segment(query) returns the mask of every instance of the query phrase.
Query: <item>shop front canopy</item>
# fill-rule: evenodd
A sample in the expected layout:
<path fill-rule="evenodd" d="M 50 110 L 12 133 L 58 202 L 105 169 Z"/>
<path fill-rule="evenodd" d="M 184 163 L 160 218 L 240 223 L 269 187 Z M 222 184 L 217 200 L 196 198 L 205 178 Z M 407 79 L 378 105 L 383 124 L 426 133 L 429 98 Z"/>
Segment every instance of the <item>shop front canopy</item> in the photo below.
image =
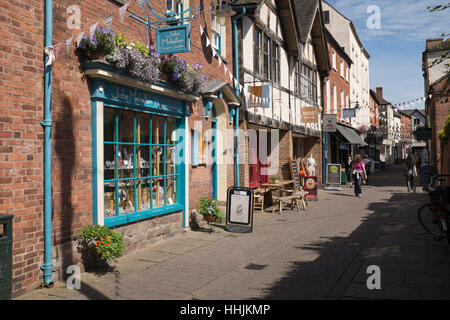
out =
<path fill-rule="evenodd" d="M 355 129 L 351 128 L 338 124 L 337 125 L 337 131 L 341 133 L 348 142 L 350 144 L 362 146 L 368 146 L 368 145 L 360 136 L 356 131 Z"/>

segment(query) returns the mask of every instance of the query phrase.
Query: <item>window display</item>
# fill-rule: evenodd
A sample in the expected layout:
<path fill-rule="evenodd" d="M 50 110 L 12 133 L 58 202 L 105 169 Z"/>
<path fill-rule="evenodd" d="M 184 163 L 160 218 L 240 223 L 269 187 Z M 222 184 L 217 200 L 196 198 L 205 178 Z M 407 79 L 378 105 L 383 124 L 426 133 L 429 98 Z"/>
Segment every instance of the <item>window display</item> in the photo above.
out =
<path fill-rule="evenodd" d="M 123 215 L 165 206 L 176 203 L 176 183 L 177 175 L 174 157 L 176 153 L 176 136 L 174 131 L 176 127 L 176 119 L 160 116 L 131 111 L 115 109 L 106 107 L 104 111 L 104 196 L 105 218 Z"/>

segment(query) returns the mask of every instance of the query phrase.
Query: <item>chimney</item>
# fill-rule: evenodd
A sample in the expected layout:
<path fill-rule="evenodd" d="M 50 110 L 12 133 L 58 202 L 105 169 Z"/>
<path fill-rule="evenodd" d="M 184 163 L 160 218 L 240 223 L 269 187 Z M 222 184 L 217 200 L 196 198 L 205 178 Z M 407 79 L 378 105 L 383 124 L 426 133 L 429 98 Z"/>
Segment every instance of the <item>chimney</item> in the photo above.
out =
<path fill-rule="evenodd" d="M 438 46 L 443 44 L 443 38 L 436 38 L 432 39 L 427 39 L 426 42 L 426 49 L 432 49 Z"/>
<path fill-rule="evenodd" d="M 377 96 L 378 96 L 382 98 L 383 98 L 383 88 L 381 87 L 376 87 L 376 92 Z"/>

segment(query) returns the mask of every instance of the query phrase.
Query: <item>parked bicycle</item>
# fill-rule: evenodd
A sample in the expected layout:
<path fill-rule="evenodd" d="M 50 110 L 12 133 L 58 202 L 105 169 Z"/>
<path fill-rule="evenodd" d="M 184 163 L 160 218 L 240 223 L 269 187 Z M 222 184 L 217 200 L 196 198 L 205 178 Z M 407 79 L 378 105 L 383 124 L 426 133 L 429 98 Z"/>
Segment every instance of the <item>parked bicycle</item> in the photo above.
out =
<path fill-rule="evenodd" d="M 430 199 L 430 203 L 425 204 L 418 209 L 418 217 L 419 221 L 426 231 L 434 235 L 436 240 L 440 240 L 446 238 L 448 246 L 450 247 L 450 213 L 446 208 L 446 203 L 448 200 L 448 188 L 440 184 L 446 180 L 442 177 L 450 177 L 450 175 L 433 175 L 430 184 L 424 187 L 424 191 L 428 191 Z"/>

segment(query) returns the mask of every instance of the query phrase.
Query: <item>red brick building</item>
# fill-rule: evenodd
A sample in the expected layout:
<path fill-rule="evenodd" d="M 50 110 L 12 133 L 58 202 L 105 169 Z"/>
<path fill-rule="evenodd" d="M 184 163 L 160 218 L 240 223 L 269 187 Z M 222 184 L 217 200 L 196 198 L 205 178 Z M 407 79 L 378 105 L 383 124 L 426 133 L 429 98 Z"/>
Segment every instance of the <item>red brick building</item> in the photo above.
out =
<path fill-rule="evenodd" d="M 432 138 L 428 144 L 430 159 L 430 164 L 436 168 L 438 172 L 443 173 L 444 171 L 449 172 L 449 163 L 443 158 L 442 146 L 438 137 L 439 132 L 442 128 L 450 111 L 450 81 L 446 64 L 450 63 L 450 59 L 447 59 L 438 64 L 434 64 L 433 61 L 440 57 L 444 52 L 450 48 L 450 39 L 444 42 L 442 38 L 437 39 L 428 39 L 426 42 L 426 48 L 423 54 L 423 66 L 425 87 L 426 105 L 426 110 L 427 124 L 432 130 Z"/>
<path fill-rule="evenodd" d="M 183 0 L 184 8 L 193 7 L 196 18 L 190 20 L 190 52 L 176 54 L 190 64 L 201 63 L 212 84 L 202 93 L 202 97 L 186 94 L 164 82 L 145 84 L 130 76 L 110 69 L 101 63 L 84 64 L 75 53 L 76 38 L 83 30 L 87 35 L 94 24 L 103 25 L 105 17 L 113 15 L 111 29 L 125 35 L 127 39 L 146 42 L 146 29 L 143 24 L 129 17 L 130 13 L 140 17 L 146 14 L 134 0 L 121 22 L 119 10 L 127 1 L 68 1 L 53 0 L 53 46 L 61 45 L 52 68 L 52 113 L 51 234 L 53 279 L 62 278 L 66 266 L 81 263 L 74 240 L 82 226 L 94 223 L 101 223 L 113 227 L 124 235 L 127 245 L 125 253 L 174 235 L 189 227 L 189 210 L 195 208 L 200 197 L 210 197 L 212 192 L 212 169 L 209 161 L 201 161 L 193 166 L 170 163 L 171 152 L 182 151 L 178 156 L 188 161 L 192 154 L 193 131 L 203 132 L 217 125 L 220 130 L 233 129 L 233 124 L 229 119 L 229 110 L 239 105 L 224 65 L 233 73 L 232 56 L 231 18 L 221 27 L 211 14 L 210 1 Z M 41 125 L 44 115 L 44 35 L 45 1 L 16 1 L 0 3 L 0 214 L 14 214 L 13 273 L 13 297 L 35 288 L 41 283 L 44 245 L 44 131 Z M 149 132 L 152 158 L 159 157 L 157 178 L 142 180 L 140 171 L 156 177 L 143 163 L 150 165 L 150 156 L 141 143 L 149 138 L 138 134 L 136 129 Z M 234 165 L 227 165 L 219 176 L 219 183 L 224 190 L 234 182 Z M 153 0 L 149 2 L 153 9 L 166 13 L 166 2 Z M 211 136 L 206 136 L 195 145 L 202 148 L 211 144 Z M 124 147 L 120 151 L 108 158 L 110 147 L 114 145 Z M 127 167 L 117 169 L 117 162 L 125 163 L 127 155 L 132 157 Z M 155 31 L 150 28 L 149 43 L 156 46 Z M 227 146 L 231 153 L 234 148 L 232 139 Z M 173 1 L 171 11 L 181 10 Z M 114 141 L 105 142 L 109 133 Z M 129 174 L 130 183 L 121 179 Z M 145 128 L 148 119 L 154 126 Z M 121 130 L 118 137 L 111 129 Z M 160 190 L 164 190 L 164 201 L 161 200 Z M 133 174 L 133 160 L 138 167 Z M 215 48 L 216 55 L 212 54 L 211 45 Z M 200 35 L 200 26 L 206 32 Z M 119 170 L 127 173 L 117 176 Z M 133 134 L 133 121 L 137 123 Z M 66 43 L 71 45 L 66 53 Z M 79 18 L 79 26 L 73 24 Z M 181 133 L 174 134 L 177 128 Z M 166 165 L 161 162 L 164 157 Z"/>

